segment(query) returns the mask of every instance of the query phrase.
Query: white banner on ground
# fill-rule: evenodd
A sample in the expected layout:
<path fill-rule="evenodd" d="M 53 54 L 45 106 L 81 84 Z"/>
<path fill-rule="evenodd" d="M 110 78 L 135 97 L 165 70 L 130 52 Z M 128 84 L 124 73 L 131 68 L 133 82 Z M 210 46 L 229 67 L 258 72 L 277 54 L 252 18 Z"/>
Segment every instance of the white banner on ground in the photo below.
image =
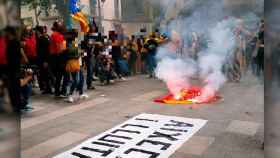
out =
<path fill-rule="evenodd" d="M 70 150 L 56 156 L 53 158 L 167 158 L 173 154 L 180 146 L 194 135 L 200 129 L 206 124 L 206 120 L 186 118 L 169 116 L 150 114 L 141 114 L 97 136 L 86 141 Z"/>

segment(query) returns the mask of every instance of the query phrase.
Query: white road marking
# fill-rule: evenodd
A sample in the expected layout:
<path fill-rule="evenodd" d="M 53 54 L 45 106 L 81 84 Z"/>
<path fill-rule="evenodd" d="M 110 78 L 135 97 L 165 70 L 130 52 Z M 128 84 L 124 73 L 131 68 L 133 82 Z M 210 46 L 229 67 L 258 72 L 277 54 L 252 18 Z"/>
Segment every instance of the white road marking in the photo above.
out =
<path fill-rule="evenodd" d="M 21 123 L 21 129 L 26 129 L 39 124 L 52 120 L 65 115 L 69 114 L 86 109 L 106 102 L 110 100 L 106 98 L 99 98 L 86 102 L 80 103 L 82 104 L 75 105 L 65 108 L 49 113 L 48 113 L 44 115 L 38 116 L 40 117 L 35 117 L 31 119 L 25 120 L 23 119 Z"/>

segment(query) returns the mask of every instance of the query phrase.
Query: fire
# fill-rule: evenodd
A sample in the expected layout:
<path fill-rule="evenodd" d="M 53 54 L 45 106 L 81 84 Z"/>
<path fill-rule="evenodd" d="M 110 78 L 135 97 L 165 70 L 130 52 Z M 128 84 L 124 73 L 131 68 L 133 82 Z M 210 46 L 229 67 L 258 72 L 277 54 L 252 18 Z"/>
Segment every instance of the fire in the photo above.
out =
<path fill-rule="evenodd" d="M 206 98 L 202 97 L 202 89 L 199 87 L 191 87 L 187 89 L 187 88 L 182 89 L 180 93 L 176 95 L 174 95 L 170 93 L 162 97 L 157 98 L 153 101 L 160 103 L 171 104 L 195 104 L 210 103 L 220 99 L 221 97 L 216 94 L 213 96 L 209 96 Z M 205 99 L 202 99 L 203 98 Z"/>

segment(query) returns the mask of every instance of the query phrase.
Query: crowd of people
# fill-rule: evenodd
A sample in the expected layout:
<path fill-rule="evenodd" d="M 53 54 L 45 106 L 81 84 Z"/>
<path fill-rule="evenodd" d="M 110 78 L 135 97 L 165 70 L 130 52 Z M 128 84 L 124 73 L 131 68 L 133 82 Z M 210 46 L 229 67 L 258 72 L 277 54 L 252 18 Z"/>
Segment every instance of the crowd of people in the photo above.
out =
<path fill-rule="evenodd" d="M 90 31 L 84 35 L 82 42 L 78 39 L 78 30 L 74 29 L 67 30 L 62 21 L 55 21 L 51 29 L 51 33 L 48 33 L 48 28 L 45 26 L 37 26 L 34 28 L 31 26 L 25 26 L 21 29 L 9 27 L 2 32 L 0 42 L 6 47 L 1 47 L 0 60 L 1 72 L 3 80 L 9 84 L 9 94 L 15 110 L 21 112 L 28 112 L 33 110 L 30 98 L 34 93 L 34 89 L 38 88 L 43 95 L 54 95 L 55 98 L 64 98 L 65 101 L 72 103 L 79 99 L 84 99 L 89 98 L 84 89 L 91 90 L 95 90 L 94 82 L 99 82 L 104 86 L 121 80 L 125 81 L 127 76 L 139 74 L 146 74 L 150 77 L 154 77 L 154 70 L 156 66 L 155 56 L 157 47 L 160 41 L 163 41 L 164 37 L 160 36 L 156 33 L 153 33 L 147 37 L 141 36 L 137 37 L 133 36 L 120 39 L 120 35 L 111 30 L 107 36 L 102 35 L 95 24 L 90 25 Z"/>
<path fill-rule="evenodd" d="M 52 95 L 56 98 L 64 98 L 65 101 L 72 103 L 79 99 L 85 99 L 89 97 L 86 93 L 85 89 L 90 90 L 95 90 L 94 82 L 98 82 L 104 86 L 121 80 L 125 81 L 127 76 L 139 74 L 146 74 L 151 78 L 155 77 L 154 71 L 157 64 L 156 58 L 157 50 L 159 46 L 169 42 L 169 38 L 156 30 L 146 36 L 140 36 L 134 35 L 125 38 L 114 31 L 110 31 L 107 36 L 102 35 L 95 24 L 91 24 L 89 32 L 84 35 L 83 40 L 79 40 L 80 38 L 77 30 L 73 29 L 67 30 L 62 21 L 55 21 L 49 34 L 47 26 L 37 26 L 34 28 L 25 25 L 23 29 L 19 29 L 8 27 L 0 33 L 0 68 L 2 80 L 8 84 L 9 96 L 15 111 L 22 112 L 28 112 L 33 110 L 30 99 L 34 91 L 34 88 L 38 88 L 43 95 Z M 225 73 L 230 81 L 238 82 L 250 66 L 256 76 L 260 76 L 264 68 L 264 21 L 261 21 L 259 30 L 255 33 L 250 33 L 241 27 L 234 30 L 238 44 L 233 54 L 233 60 L 225 64 Z M 197 61 L 197 55 L 203 46 L 202 36 L 192 32 L 192 38 L 187 47 L 190 57 Z M 2 104 L 0 99 L 0 105 Z"/>

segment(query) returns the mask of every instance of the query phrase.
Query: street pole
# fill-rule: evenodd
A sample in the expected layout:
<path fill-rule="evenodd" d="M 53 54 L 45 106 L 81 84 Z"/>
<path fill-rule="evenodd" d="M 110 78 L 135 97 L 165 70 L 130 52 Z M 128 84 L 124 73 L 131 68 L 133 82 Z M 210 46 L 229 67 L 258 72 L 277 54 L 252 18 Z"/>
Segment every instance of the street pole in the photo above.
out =
<path fill-rule="evenodd" d="M 69 0 L 64 0 L 64 16 L 63 14 L 64 21 L 66 25 L 67 29 L 72 29 L 72 20 L 70 15 L 69 4 Z"/>
<path fill-rule="evenodd" d="M 99 21 L 98 27 L 101 33 L 103 33 L 102 26 L 102 21 L 101 8 L 101 0 L 98 0 L 98 23 Z"/>

